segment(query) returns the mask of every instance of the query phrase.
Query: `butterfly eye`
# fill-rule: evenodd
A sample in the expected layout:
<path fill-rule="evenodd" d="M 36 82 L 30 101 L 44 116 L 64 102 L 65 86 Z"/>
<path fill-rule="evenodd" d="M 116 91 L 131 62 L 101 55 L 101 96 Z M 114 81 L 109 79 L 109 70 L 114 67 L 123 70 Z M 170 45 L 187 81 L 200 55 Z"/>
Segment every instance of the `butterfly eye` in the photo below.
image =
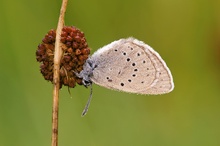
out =
<path fill-rule="evenodd" d="M 87 87 L 93 83 L 89 80 L 83 80 L 83 84 L 86 88 Z"/>

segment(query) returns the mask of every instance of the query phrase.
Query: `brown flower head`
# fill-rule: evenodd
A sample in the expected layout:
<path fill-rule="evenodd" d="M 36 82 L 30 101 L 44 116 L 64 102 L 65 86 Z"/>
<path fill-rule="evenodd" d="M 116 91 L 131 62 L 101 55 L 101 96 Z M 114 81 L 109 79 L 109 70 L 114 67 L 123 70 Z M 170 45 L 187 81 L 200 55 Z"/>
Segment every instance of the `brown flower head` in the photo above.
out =
<path fill-rule="evenodd" d="M 87 59 L 90 53 L 90 48 L 88 48 L 88 45 L 84 36 L 84 33 L 82 32 L 77 28 L 73 26 L 65 26 L 62 31 L 61 38 L 63 53 L 61 60 L 60 69 L 60 88 L 63 85 L 71 87 L 74 88 L 77 82 L 80 85 L 82 85 L 82 79 L 78 78 L 75 74 L 75 72 L 79 73 L 83 68 L 83 65 Z M 40 68 L 42 74 L 46 80 L 53 82 L 53 72 L 54 64 L 53 60 L 54 56 L 55 41 L 56 35 L 56 30 L 51 29 L 48 33 L 47 33 L 43 39 L 41 44 L 38 45 L 38 48 L 36 52 L 36 57 L 37 61 L 41 63 Z"/>

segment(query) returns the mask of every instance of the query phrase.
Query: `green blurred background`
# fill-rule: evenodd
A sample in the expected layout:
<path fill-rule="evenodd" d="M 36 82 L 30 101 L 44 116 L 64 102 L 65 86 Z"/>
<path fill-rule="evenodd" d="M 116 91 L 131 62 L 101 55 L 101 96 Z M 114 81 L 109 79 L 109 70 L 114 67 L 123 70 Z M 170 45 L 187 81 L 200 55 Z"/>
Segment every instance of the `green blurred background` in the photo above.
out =
<path fill-rule="evenodd" d="M 220 146 L 220 15 L 220 0 L 112 0 L 108 1 L 100 0 L 69 0 L 65 20 L 66 25 L 74 25 L 81 29 L 86 35 L 87 40 L 93 52 L 100 47 L 120 38 L 132 36 L 144 41 L 158 51 L 167 63 L 173 74 L 175 85 L 174 91 L 166 95 L 150 96 L 137 95 L 113 91 L 94 85 L 93 99 L 88 114 L 82 119 L 81 114 L 89 95 L 89 90 L 81 86 L 71 89 L 72 99 L 66 87 L 61 90 L 60 99 L 59 126 L 59 146 L 147 146 Z M 39 64 L 35 58 L 35 52 L 44 35 L 52 28 L 56 29 L 61 2 L 57 0 L 39 0 L 35 1 L 25 0 L 14 1 L 0 0 L 0 7 L 0 122 L 0 146 L 47 146 L 51 144 L 52 84 L 44 80 L 39 71 Z"/>

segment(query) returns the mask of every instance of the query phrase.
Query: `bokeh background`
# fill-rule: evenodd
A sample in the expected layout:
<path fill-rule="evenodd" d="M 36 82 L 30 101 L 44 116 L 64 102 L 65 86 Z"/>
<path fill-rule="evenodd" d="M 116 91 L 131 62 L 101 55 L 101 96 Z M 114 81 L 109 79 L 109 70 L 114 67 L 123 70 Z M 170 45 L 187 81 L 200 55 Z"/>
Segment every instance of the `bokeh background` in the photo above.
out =
<path fill-rule="evenodd" d="M 71 89 L 72 99 L 66 87 L 62 88 L 60 96 L 59 129 L 59 146 L 66 146 L 147 146 L 220 146 L 220 15 L 220 0 L 112 0 L 108 1 L 100 0 L 69 0 L 65 20 L 66 25 L 75 25 L 83 31 L 93 52 L 104 45 L 118 39 L 133 36 L 146 42 L 159 52 L 168 65 L 173 74 L 175 85 L 174 91 L 166 95 L 150 96 L 137 95 L 113 91 L 94 85 L 93 99 L 88 114 L 82 119 L 81 114 L 89 95 L 89 90 L 81 86 Z M 61 4 L 61 0 L 39 0 L 35 1 L 25 0 L 14 1 L 0 0 L 0 127 L 0 146 L 46 146 L 51 145 L 51 123 L 52 101 L 52 84 L 44 80 L 39 71 L 39 64 L 35 58 L 35 52 L 44 35 L 52 28 L 56 28 Z"/>

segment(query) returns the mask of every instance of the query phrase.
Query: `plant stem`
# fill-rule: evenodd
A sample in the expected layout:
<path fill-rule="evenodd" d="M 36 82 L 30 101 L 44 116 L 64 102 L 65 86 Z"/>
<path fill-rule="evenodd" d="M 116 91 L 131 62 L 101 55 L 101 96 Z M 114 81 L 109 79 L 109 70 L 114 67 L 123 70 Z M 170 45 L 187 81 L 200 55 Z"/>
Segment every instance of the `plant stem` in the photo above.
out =
<path fill-rule="evenodd" d="M 54 71 L 53 82 L 54 86 L 53 93 L 53 101 L 52 118 L 52 141 L 51 146 L 58 146 L 58 124 L 59 98 L 60 80 L 60 62 L 63 52 L 61 47 L 62 43 L 60 42 L 61 38 L 61 34 L 64 24 L 64 18 L 67 4 L 68 0 L 63 0 L 62 3 L 58 24 L 56 32 L 55 50 L 54 53 Z"/>

